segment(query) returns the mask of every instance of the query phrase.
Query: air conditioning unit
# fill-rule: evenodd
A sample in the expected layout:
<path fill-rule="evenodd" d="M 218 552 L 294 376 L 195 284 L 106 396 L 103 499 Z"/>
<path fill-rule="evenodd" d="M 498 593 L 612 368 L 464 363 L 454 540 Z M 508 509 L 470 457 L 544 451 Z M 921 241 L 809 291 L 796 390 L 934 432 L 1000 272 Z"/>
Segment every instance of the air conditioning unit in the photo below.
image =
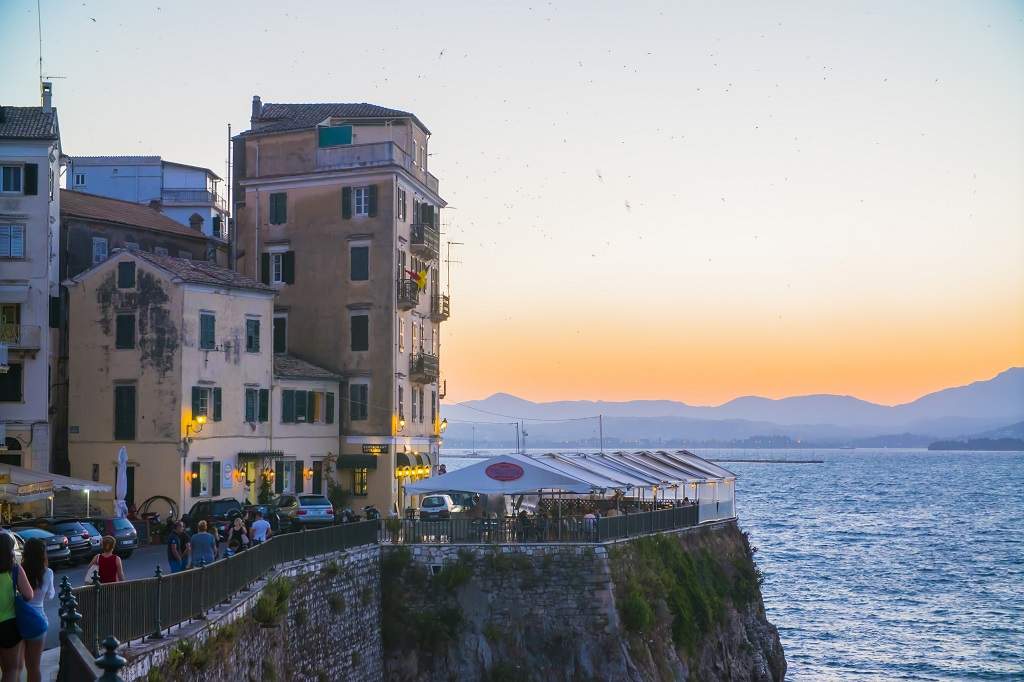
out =
<path fill-rule="evenodd" d="M 0 373 L 7 373 L 9 368 L 8 359 L 8 348 L 6 343 L 0 343 Z"/>

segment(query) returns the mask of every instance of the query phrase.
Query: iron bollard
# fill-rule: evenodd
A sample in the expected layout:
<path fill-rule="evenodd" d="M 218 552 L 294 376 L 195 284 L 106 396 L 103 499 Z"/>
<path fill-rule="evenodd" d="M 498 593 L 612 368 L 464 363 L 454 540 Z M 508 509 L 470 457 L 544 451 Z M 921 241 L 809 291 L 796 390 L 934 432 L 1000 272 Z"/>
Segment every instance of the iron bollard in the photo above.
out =
<path fill-rule="evenodd" d="M 157 564 L 154 575 L 156 579 L 156 597 L 155 620 L 155 627 L 153 633 L 149 635 L 148 639 L 153 640 L 158 640 L 163 638 L 162 632 L 161 615 L 161 607 L 162 577 L 163 573 L 159 564 Z"/>
<path fill-rule="evenodd" d="M 126 659 L 116 653 L 120 642 L 112 636 L 108 636 L 102 643 L 104 653 L 96 658 L 95 662 L 98 667 L 104 671 L 102 676 L 96 682 L 123 682 L 123 679 L 117 674 L 120 669 L 126 665 Z"/>
<path fill-rule="evenodd" d="M 93 641 L 94 645 L 93 650 L 97 655 L 100 650 L 99 628 L 100 602 L 99 604 L 101 580 L 98 573 L 93 573 L 92 582 L 94 589 L 94 626 Z"/>

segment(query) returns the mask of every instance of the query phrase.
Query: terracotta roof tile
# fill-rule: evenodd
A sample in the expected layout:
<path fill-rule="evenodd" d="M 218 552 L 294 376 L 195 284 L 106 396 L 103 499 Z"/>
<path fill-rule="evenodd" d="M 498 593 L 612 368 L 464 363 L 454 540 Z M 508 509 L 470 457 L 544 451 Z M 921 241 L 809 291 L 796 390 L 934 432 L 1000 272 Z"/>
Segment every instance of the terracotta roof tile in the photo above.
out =
<path fill-rule="evenodd" d="M 56 110 L 52 108 L 51 112 L 44 112 L 42 107 L 25 107 L 3 106 L 0 109 L 0 138 L 47 139 L 58 139 L 59 135 Z"/>
<path fill-rule="evenodd" d="M 341 377 L 337 374 L 291 355 L 283 354 L 274 354 L 274 377 L 289 378 L 301 378 L 340 381 Z"/>
<path fill-rule="evenodd" d="M 172 234 L 189 238 L 204 242 L 211 238 L 203 234 L 181 224 L 162 213 L 146 205 L 71 190 L 61 189 L 60 216 L 95 220 L 132 226 L 147 230 Z"/>
<path fill-rule="evenodd" d="M 129 252 L 135 256 L 167 271 L 184 282 L 189 283 L 264 291 L 271 293 L 276 293 L 274 289 L 240 273 L 217 266 L 203 260 L 193 260 L 161 255 L 144 251 L 134 250 Z M 122 249 L 115 249 L 113 253 L 119 253 Z"/>
<path fill-rule="evenodd" d="M 367 103 L 263 103 L 262 114 L 252 129 L 241 134 L 247 135 L 303 129 L 313 127 L 331 117 L 350 119 L 380 119 L 411 118 L 429 134 L 425 125 L 412 113 Z"/>

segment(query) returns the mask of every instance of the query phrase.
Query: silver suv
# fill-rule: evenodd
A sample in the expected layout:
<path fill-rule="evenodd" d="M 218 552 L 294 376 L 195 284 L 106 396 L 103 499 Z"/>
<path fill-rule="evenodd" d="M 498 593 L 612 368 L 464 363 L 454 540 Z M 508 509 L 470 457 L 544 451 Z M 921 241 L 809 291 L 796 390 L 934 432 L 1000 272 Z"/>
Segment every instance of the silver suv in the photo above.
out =
<path fill-rule="evenodd" d="M 421 502 L 419 513 L 421 520 L 447 519 L 453 514 L 459 513 L 463 511 L 463 507 L 455 503 L 450 495 L 446 494 L 432 494 L 424 497 Z"/>

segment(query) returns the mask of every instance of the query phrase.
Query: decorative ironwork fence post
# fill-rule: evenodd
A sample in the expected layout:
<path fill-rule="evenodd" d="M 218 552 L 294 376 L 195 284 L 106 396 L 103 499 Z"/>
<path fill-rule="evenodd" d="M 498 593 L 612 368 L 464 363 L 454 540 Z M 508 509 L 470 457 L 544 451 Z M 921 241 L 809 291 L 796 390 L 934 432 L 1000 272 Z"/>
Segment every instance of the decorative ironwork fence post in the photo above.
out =
<path fill-rule="evenodd" d="M 118 671 L 126 665 L 126 659 L 117 654 L 117 649 L 120 643 L 114 636 L 109 636 L 101 642 L 104 649 L 104 653 L 95 659 L 96 665 L 104 671 L 103 675 L 99 678 L 97 682 L 123 682 L 123 679 L 118 675 Z"/>
<path fill-rule="evenodd" d="M 69 601 L 73 595 L 69 577 L 65 575 L 62 579 L 59 594 L 59 604 L 60 602 L 59 613 L 60 623 L 61 629 L 66 629 L 68 624 L 66 615 Z"/>
<path fill-rule="evenodd" d="M 207 579 L 206 562 L 201 560 L 199 564 L 200 598 L 200 610 L 198 619 L 202 620 L 206 620 L 206 585 Z"/>
<path fill-rule="evenodd" d="M 98 654 L 100 650 L 100 628 L 99 624 L 100 618 L 100 597 L 101 581 L 98 573 L 93 573 L 92 580 L 92 584 L 94 588 L 94 612 L 93 617 L 94 625 L 93 642 L 94 644 L 93 651 Z"/>
<path fill-rule="evenodd" d="M 162 631 L 161 615 L 162 595 L 162 577 L 163 573 L 159 564 L 157 564 L 154 575 L 156 579 L 156 589 L 155 620 L 153 633 L 149 635 L 148 639 L 153 640 L 158 640 L 163 638 Z"/>

